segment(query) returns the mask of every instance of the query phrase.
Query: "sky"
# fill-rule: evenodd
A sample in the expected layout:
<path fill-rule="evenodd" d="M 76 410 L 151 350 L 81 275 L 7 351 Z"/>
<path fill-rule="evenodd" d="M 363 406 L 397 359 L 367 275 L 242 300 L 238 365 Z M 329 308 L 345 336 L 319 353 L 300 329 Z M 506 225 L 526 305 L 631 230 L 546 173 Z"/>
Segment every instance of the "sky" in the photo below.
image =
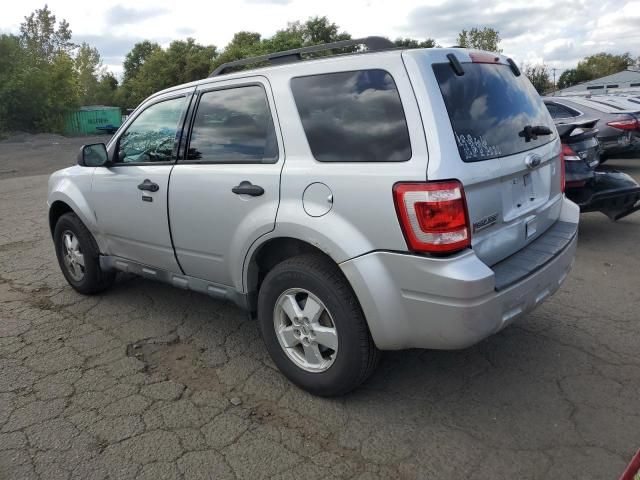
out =
<path fill-rule="evenodd" d="M 106 67 L 118 75 L 122 72 L 122 59 L 136 42 L 149 39 L 166 46 L 173 40 L 194 37 L 199 43 L 216 45 L 220 51 L 237 31 L 246 30 L 258 32 L 266 37 L 285 27 L 287 22 L 325 15 L 354 37 L 377 35 L 390 37 L 434 38 L 442 46 L 454 45 L 459 31 L 477 26 L 489 26 L 498 29 L 502 37 L 501 48 L 519 64 L 544 63 L 560 72 L 575 65 L 584 56 L 603 51 L 618 53 L 629 51 L 635 56 L 640 55 L 640 0 L 459 0 L 446 2 L 425 0 L 212 0 L 205 1 L 179 0 L 140 0 L 123 3 L 112 2 L 55 0 L 47 3 L 58 19 L 65 19 L 70 23 L 75 43 L 85 41 L 98 48 Z M 0 23 L 0 33 L 17 33 L 25 16 L 45 4 L 41 1 L 22 0 L 18 2 L 3 2 Z"/>

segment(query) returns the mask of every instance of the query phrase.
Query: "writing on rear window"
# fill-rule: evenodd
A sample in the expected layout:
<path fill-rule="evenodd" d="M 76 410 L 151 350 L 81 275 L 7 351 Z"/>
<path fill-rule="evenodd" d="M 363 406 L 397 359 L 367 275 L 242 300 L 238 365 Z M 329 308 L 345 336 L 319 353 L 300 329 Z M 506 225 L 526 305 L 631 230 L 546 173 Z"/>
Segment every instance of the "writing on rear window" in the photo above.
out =
<path fill-rule="evenodd" d="M 457 76 L 449 63 L 433 64 L 433 70 L 439 85 L 451 123 L 461 159 L 466 162 L 480 161 L 514 154 L 535 148 L 547 143 L 555 138 L 555 129 L 551 118 L 540 97 L 524 75 L 515 76 L 508 65 L 495 64 L 463 63 L 464 75 Z M 547 127 L 553 132 L 549 135 L 539 135 L 535 138 L 526 134 L 525 127 L 541 127 Z"/>
<path fill-rule="evenodd" d="M 489 145 L 486 139 L 482 136 L 475 137 L 469 134 L 464 135 L 464 134 L 459 135 L 454 133 L 458 147 L 458 148 L 462 150 L 466 159 L 479 159 L 487 157 L 496 157 L 501 155 L 501 150 L 499 146 L 495 145 Z"/>

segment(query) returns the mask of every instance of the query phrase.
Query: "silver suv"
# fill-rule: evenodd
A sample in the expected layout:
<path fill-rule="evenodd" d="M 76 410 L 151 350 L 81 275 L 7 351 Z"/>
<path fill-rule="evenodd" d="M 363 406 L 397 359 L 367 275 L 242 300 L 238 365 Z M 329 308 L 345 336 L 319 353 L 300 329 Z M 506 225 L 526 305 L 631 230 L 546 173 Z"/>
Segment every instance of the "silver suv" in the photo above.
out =
<path fill-rule="evenodd" d="M 78 165 L 54 173 L 49 180 L 49 220 L 59 264 L 71 287 L 84 294 L 99 293 L 113 282 L 116 271 L 130 272 L 234 302 L 257 317 L 266 346 L 276 365 L 292 382 L 317 395 L 338 395 L 355 388 L 373 372 L 381 351 L 412 348 L 457 349 L 467 347 L 498 331 L 548 298 L 565 279 L 574 259 L 579 211 L 563 194 L 563 167 L 556 130 L 543 102 L 512 60 L 490 53 L 457 49 L 392 49 L 383 38 L 370 38 L 285 52 L 221 66 L 207 79 L 161 91 L 143 102 L 106 145 L 85 145 L 79 154 Z M 357 45 L 368 45 L 368 52 L 329 56 L 303 61 L 302 56 L 321 49 Z M 236 71 L 252 61 L 273 64 L 264 68 Z"/>

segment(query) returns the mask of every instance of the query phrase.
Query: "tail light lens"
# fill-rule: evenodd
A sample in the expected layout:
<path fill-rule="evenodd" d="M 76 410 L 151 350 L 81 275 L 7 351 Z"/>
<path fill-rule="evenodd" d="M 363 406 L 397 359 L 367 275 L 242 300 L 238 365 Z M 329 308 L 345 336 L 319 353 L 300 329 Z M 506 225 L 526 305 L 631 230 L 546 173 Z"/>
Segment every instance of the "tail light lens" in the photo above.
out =
<path fill-rule="evenodd" d="M 471 241 L 468 214 L 462 184 L 456 180 L 449 181 L 420 183 L 397 183 L 393 189 L 394 201 L 402 229 L 410 249 L 416 252 L 429 253 L 450 253 L 470 246 Z"/>
<path fill-rule="evenodd" d="M 566 185 L 565 174 L 565 147 L 572 152 L 571 153 L 575 154 L 571 148 L 566 145 L 562 144 L 562 149 L 560 153 L 560 161 L 561 177 L 560 182 L 561 180 L 560 189 L 561 187 L 561 192 L 565 192 Z"/>
<path fill-rule="evenodd" d="M 568 145 L 566 144 L 562 144 L 562 155 L 564 159 L 564 161 L 582 161 L 581 157 Z"/>
<path fill-rule="evenodd" d="M 637 119 L 629 119 L 627 120 L 623 120 L 608 122 L 607 125 L 617 129 L 624 130 L 640 130 L 640 125 Z"/>
<path fill-rule="evenodd" d="M 569 188 L 580 188 L 585 186 L 586 185 L 586 181 L 569 181 L 571 182 L 566 182 L 566 187 Z"/>

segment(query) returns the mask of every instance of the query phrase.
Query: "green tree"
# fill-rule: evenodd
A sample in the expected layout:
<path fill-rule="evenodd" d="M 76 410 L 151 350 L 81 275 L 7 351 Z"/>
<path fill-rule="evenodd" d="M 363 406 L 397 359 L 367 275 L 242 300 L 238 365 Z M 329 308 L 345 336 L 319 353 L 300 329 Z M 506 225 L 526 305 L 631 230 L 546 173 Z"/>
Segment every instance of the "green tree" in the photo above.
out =
<path fill-rule="evenodd" d="M 123 83 L 135 77 L 147 58 L 161 49 L 160 45 L 154 42 L 146 40 L 135 44 L 131 51 L 126 55 L 123 64 Z"/>
<path fill-rule="evenodd" d="M 304 45 L 313 45 L 351 39 L 351 35 L 345 32 L 340 32 L 338 25 L 332 22 L 325 16 L 320 17 L 316 16 L 308 19 L 305 23 L 302 29 Z"/>
<path fill-rule="evenodd" d="M 207 77 L 213 67 L 213 60 L 216 54 L 216 47 L 211 45 L 205 46 L 196 43 L 194 39 L 189 38 L 185 41 L 173 41 L 166 50 L 161 48 L 153 48 L 152 53 L 146 56 L 143 61 L 139 61 L 144 55 L 140 54 L 145 50 L 140 49 L 133 55 L 127 55 L 127 59 L 137 59 L 135 63 L 128 64 L 129 74 L 125 76 L 122 87 L 117 96 L 117 103 L 126 108 L 133 108 L 152 93 L 178 84 L 185 83 Z M 132 76 L 131 71 L 136 71 Z M 147 46 L 143 47 L 148 51 Z"/>
<path fill-rule="evenodd" d="M 39 117 L 34 118 L 33 125 L 37 131 L 62 131 L 64 126 L 64 118 L 66 113 L 76 110 L 80 104 L 79 91 L 75 72 L 73 59 L 63 51 L 59 52 L 50 65 L 46 75 L 46 81 L 47 87 L 45 90 L 46 102 L 40 108 Z"/>
<path fill-rule="evenodd" d="M 102 75 L 103 71 L 102 63 L 100 55 L 97 49 L 86 43 L 82 43 L 79 47 L 74 60 L 76 73 L 77 73 L 80 98 L 80 102 L 85 105 L 95 104 L 99 81 L 99 77 Z"/>
<path fill-rule="evenodd" d="M 584 75 L 584 71 L 579 72 L 576 68 L 565 70 L 560 76 L 557 83 L 557 88 L 562 89 L 566 88 L 573 85 L 580 83 L 589 79 Z"/>
<path fill-rule="evenodd" d="M 114 75 L 110 72 L 104 72 L 98 82 L 96 89 L 94 103 L 101 105 L 113 105 L 117 104 L 117 99 L 116 94 L 119 86 L 118 81 Z"/>
<path fill-rule="evenodd" d="M 171 43 L 166 51 L 167 60 L 169 64 L 169 82 L 185 83 L 207 77 L 211 72 L 213 61 L 217 54 L 217 50 L 215 46 L 211 45 L 206 46 L 196 43 L 193 38 L 187 38 L 187 41 L 175 41 Z"/>
<path fill-rule="evenodd" d="M 639 60 L 633 58 L 629 52 L 617 55 L 604 52 L 601 52 L 596 54 L 589 56 L 578 62 L 576 68 L 565 70 L 559 78 L 558 85 L 560 89 L 622 71 L 635 64 Z"/>
<path fill-rule="evenodd" d="M 1 34 L 0 37 L 0 132 L 15 129 L 14 124 L 12 107 L 15 94 L 18 87 L 18 78 L 25 67 L 26 61 L 24 50 L 21 47 L 19 37 L 12 35 Z"/>
<path fill-rule="evenodd" d="M 278 31 L 270 38 L 262 41 L 261 49 L 266 52 L 271 52 L 284 51 L 297 48 L 300 48 L 305 45 L 305 26 L 299 21 L 294 22 L 289 22 L 286 28 Z"/>
<path fill-rule="evenodd" d="M 44 8 L 36 10 L 25 18 L 24 22 L 20 26 L 20 38 L 22 46 L 32 55 L 38 59 L 48 61 L 54 61 L 56 56 L 61 52 L 63 52 L 70 56 L 75 46 L 71 40 L 72 33 L 68 23 L 64 19 L 56 24 L 56 18 L 46 4 Z"/>
<path fill-rule="evenodd" d="M 411 49 L 416 48 L 434 48 L 439 46 L 434 39 L 428 38 L 423 41 L 419 41 L 415 39 L 407 38 L 397 38 L 392 42 L 398 47 Z"/>
<path fill-rule="evenodd" d="M 458 34 L 457 45 L 464 48 L 476 49 L 500 53 L 503 51 L 498 47 L 501 40 L 501 38 L 498 31 L 490 27 L 483 27 L 481 30 L 475 27 L 468 30 L 464 29 Z"/>
<path fill-rule="evenodd" d="M 73 47 L 69 25 L 65 20 L 58 22 L 50 10 L 46 6 L 26 17 L 20 28 L 20 35 L 16 37 L 3 35 L 0 41 L 0 129 L 7 130 L 50 131 L 62 131 L 65 114 L 78 107 L 78 81 L 72 57 Z"/>
<path fill-rule="evenodd" d="M 538 93 L 542 94 L 546 91 L 552 86 L 551 84 L 549 71 L 547 66 L 543 64 L 536 65 L 527 65 L 521 69 L 528 78 Z"/>
<path fill-rule="evenodd" d="M 231 41 L 214 61 L 214 68 L 224 63 L 248 57 L 293 49 L 302 47 L 351 39 L 351 35 L 346 32 L 340 30 L 339 26 L 329 20 L 326 16 L 320 17 L 310 17 L 304 24 L 298 21 L 289 23 L 285 29 L 279 30 L 270 38 L 263 39 L 259 33 L 245 31 L 236 33 Z M 342 51 L 355 51 L 354 47 L 348 47 Z M 331 52 L 323 52 L 316 55 L 327 55 Z"/>
<path fill-rule="evenodd" d="M 576 70 L 582 72 L 582 76 L 592 79 L 608 75 L 622 71 L 634 64 L 634 60 L 631 56 L 629 52 L 619 55 L 602 52 L 586 57 L 578 63 Z"/>

